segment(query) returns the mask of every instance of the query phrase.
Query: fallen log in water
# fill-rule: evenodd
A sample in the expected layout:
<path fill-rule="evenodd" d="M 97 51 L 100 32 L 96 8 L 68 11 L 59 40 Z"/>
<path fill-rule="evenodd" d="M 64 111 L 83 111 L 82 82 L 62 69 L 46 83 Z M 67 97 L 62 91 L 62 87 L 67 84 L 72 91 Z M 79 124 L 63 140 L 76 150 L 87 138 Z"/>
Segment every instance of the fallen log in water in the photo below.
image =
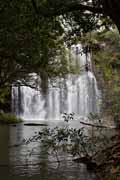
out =
<path fill-rule="evenodd" d="M 117 127 L 113 126 L 107 126 L 99 125 L 88 123 L 81 121 L 80 120 L 80 124 L 81 124 L 94 127 L 99 128 L 104 128 L 115 129 Z"/>

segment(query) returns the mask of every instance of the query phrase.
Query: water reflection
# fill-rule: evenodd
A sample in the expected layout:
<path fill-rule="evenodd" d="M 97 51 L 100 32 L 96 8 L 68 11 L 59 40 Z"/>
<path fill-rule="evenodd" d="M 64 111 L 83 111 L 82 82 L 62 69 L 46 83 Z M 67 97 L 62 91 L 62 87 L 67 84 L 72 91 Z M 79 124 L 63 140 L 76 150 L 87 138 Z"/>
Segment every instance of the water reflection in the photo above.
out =
<path fill-rule="evenodd" d="M 92 173 L 88 172 L 85 166 L 86 165 L 74 163 L 71 159 L 71 157 L 66 155 L 61 154 L 60 158 L 62 161 L 59 166 L 57 162 L 55 157 L 52 155 L 48 155 L 48 154 L 43 148 L 41 143 L 39 142 L 33 142 L 27 145 L 23 145 L 19 146 L 16 145 L 20 143 L 21 143 L 24 138 L 28 138 L 32 136 L 36 132 L 40 131 L 45 127 L 41 126 L 24 126 L 24 124 L 19 124 L 21 125 L 13 126 L 0 126 L 0 165 L 1 163 L 0 170 L 0 176 L 5 175 L 9 177 L 10 176 L 20 176 L 40 178 L 43 180 L 45 179 L 54 180 L 54 179 L 59 180 L 95 180 L 96 178 L 94 173 Z M 53 123 L 49 123 L 49 126 L 55 126 L 57 125 Z M 63 126 L 62 122 L 59 125 Z M 77 122 L 76 125 L 74 126 L 77 126 Z M 7 165 L 5 166 L 2 165 Z"/>
<path fill-rule="evenodd" d="M 9 152 L 8 148 L 9 140 L 9 132 L 8 127 L 3 125 L 4 126 L 0 126 L 0 175 L 5 175 L 3 174 L 9 173 L 8 171 L 9 167 L 8 169 L 9 163 Z"/>

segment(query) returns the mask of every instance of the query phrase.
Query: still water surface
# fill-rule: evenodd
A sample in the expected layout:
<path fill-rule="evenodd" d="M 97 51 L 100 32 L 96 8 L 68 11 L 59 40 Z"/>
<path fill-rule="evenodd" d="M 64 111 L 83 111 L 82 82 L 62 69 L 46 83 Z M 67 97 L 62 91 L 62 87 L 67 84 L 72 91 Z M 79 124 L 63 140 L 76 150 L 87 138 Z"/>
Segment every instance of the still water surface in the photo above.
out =
<path fill-rule="evenodd" d="M 32 136 L 37 132 L 43 129 L 45 127 L 41 126 L 25 126 L 23 122 L 21 124 L 14 126 L 10 125 L 12 126 L 1 125 L 0 128 L 0 177 L 4 176 L 7 177 L 16 177 L 14 176 L 21 177 L 28 177 L 33 179 L 50 180 L 98 180 L 93 172 L 88 172 L 85 165 L 83 164 L 79 164 L 72 161 L 72 157 L 68 156 L 69 155 L 62 154 L 60 157 L 61 162 L 59 166 L 56 160 L 55 156 L 54 156 L 50 154 L 48 155 L 44 150 L 41 143 L 39 142 L 33 142 L 27 145 L 15 146 L 13 145 L 17 144 L 20 144 L 23 140 L 24 138 L 28 138 Z M 64 123 L 59 122 L 55 123 L 54 122 L 50 123 L 45 122 L 46 124 L 47 125 L 51 127 L 56 126 L 64 126 Z M 74 123 L 74 127 L 78 127 L 78 123 Z"/>

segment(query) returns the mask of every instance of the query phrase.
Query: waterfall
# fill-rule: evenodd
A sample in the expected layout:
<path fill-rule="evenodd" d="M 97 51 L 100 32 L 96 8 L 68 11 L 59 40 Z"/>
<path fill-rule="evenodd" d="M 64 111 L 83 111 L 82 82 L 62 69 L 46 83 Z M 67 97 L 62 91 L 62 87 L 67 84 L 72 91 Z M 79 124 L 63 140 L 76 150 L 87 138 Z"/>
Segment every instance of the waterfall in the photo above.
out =
<path fill-rule="evenodd" d="M 89 113 L 99 113 L 99 94 L 100 94 L 98 89 L 96 79 L 92 71 L 91 58 L 91 56 L 89 52 L 87 55 L 81 52 L 81 45 L 80 44 L 76 45 L 72 45 L 70 53 L 71 53 L 71 63 L 75 66 L 80 68 L 80 74 L 69 74 L 64 78 L 56 78 L 53 84 L 49 78 L 48 85 L 48 90 L 46 94 L 44 96 L 40 89 L 39 91 L 25 86 L 21 86 L 15 87 L 13 84 L 12 91 L 12 110 L 16 115 L 21 117 L 25 120 L 43 120 L 48 119 L 57 120 L 61 119 L 61 115 L 64 113 L 75 113 L 76 117 L 80 117 L 83 116 L 85 117 L 89 115 Z M 86 63 L 87 65 L 89 67 L 86 67 Z"/>

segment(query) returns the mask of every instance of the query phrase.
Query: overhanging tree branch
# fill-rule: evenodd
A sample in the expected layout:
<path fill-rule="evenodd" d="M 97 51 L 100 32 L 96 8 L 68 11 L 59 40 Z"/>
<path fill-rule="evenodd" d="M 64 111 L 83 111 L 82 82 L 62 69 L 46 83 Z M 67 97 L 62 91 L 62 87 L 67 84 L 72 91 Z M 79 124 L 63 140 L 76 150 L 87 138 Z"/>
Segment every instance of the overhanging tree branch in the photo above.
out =
<path fill-rule="evenodd" d="M 63 14 L 67 12 L 77 11 L 80 10 L 85 11 L 89 11 L 95 13 L 102 14 L 103 12 L 103 10 L 104 9 L 93 6 L 89 6 L 81 4 L 76 2 L 77 3 L 72 3 L 65 5 L 67 6 L 61 9 L 58 9 L 57 11 L 57 15 L 58 15 L 60 14 L 58 13 Z"/>
<path fill-rule="evenodd" d="M 77 2 L 72 2 L 68 4 L 65 4 L 63 8 L 63 6 L 56 8 L 58 7 L 43 7 L 45 6 L 41 7 L 37 7 L 35 2 L 36 1 L 32 0 L 32 3 L 36 13 L 37 15 L 39 11 L 39 15 L 46 17 L 57 16 L 65 14 L 69 12 L 77 11 L 81 10 L 82 11 L 89 11 L 96 14 L 101 14 L 103 13 L 103 9 L 98 7 L 85 5 L 81 4 Z"/>
<path fill-rule="evenodd" d="M 63 15 L 69 13 L 67 12 L 82 11 L 82 12 L 87 11 L 92 12 L 94 14 L 102 14 L 111 18 L 118 28 L 119 32 L 120 30 L 120 17 L 119 19 L 120 11 L 120 1 L 118 0 L 102 0 L 97 3 L 99 4 L 93 4 L 91 0 L 91 5 L 87 4 L 82 4 L 78 1 L 69 1 L 69 3 L 55 4 L 54 6 L 53 3 L 50 7 L 50 4 L 47 4 L 47 0 L 42 6 L 36 6 L 36 2 L 35 0 L 31 0 L 33 5 L 33 7 L 37 15 L 41 17 L 45 17 L 47 18 L 55 16 Z"/>

